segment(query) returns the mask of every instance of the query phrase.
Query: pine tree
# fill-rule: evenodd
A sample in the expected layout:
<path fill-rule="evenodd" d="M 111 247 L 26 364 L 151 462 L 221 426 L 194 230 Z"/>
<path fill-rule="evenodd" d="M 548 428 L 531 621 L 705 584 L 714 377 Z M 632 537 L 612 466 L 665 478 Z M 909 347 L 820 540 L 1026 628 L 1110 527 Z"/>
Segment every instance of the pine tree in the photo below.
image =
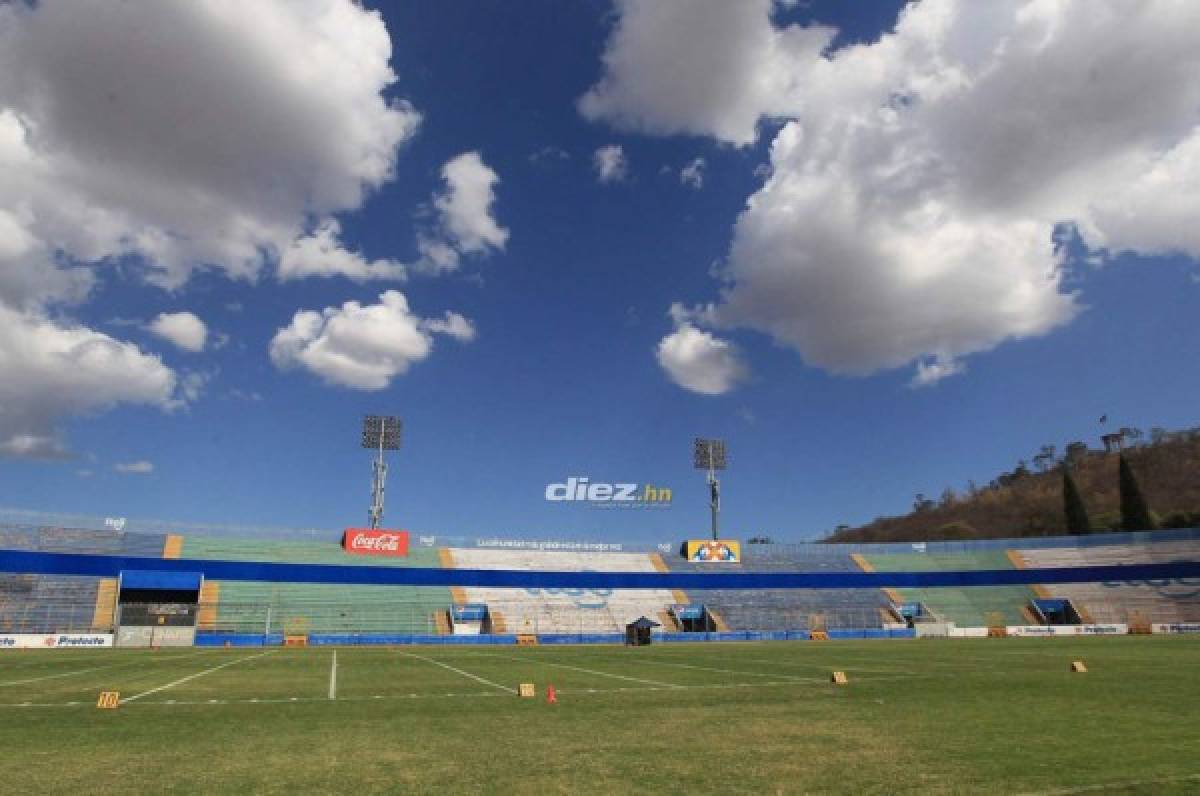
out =
<path fill-rule="evenodd" d="M 1119 461 L 1119 478 L 1121 525 L 1122 530 L 1131 531 L 1151 530 L 1155 527 L 1150 511 L 1139 485 L 1125 457 L 1121 455 Z"/>
<path fill-rule="evenodd" d="M 1064 509 L 1067 531 L 1073 535 L 1079 535 L 1091 533 L 1092 529 L 1089 517 L 1084 503 L 1069 468 L 1064 463 L 1063 470 L 1063 491 Z"/>

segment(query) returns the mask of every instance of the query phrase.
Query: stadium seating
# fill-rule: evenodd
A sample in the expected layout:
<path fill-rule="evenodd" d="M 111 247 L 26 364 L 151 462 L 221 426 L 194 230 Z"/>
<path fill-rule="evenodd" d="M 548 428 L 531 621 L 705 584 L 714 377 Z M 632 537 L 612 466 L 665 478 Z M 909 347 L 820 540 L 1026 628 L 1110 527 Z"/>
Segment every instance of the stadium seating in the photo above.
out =
<path fill-rule="evenodd" d="M 688 595 L 693 603 L 703 603 L 718 622 L 719 629 L 772 631 L 809 629 L 811 617 L 820 616 L 827 628 L 881 628 L 883 623 L 881 611 L 888 605 L 885 596 L 876 589 L 824 589 L 820 590 L 692 590 Z M 745 545 L 743 549 L 743 564 L 690 562 L 675 556 L 665 556 L 672 571 L 704 572 L 771 571 L 838 572 L 858 572 L 862 570 L 848 552 L 820 545 Z"/>
<path fill-rule="evenodd" d="M 103 616 L 96 608 L 102 579 L 91 577 L 22 575 L 0 575 L 0 632 L 48 632 L 93 630 L 97 616 Z M 31 551 L 154 557 L 161 555 L 165 536 L 159 534 L 140 534 L 111 530 L 102 531 L 28 526 L 1 526 L 0 531 L 0 548 Z"/>
<path fill-rule="evenodd" d="M 438 612 L 445 612 L 450 603 L 450 592 L 444 588 L 391 586 L 345 586 L 322 584 L 214 581 L 209 593 L 219 595 L 216 606 L 203 606 L 199 618 L 199 630 L 228 633 L 365 634 L 431 634 L 439 632 Z M 216 537 L 184 536 L 180 556 L 184 558 L 378 566 L 439 567 L 437 550 L 415 546 L 405 558 L 348 555 L 333 541 L 284 541 L 232 539 Z"/>
<path fill-rule="evenodd" d="M 582 634 L 624 632 L 625 625 L 643 616 L 656 620 L 677 598 L 671 590 L 515 589 L 469 587 L 462 589 L 461 599 L 470 603 L 486 603 L 492 613 L 499 613 L 504 619 L 506 631 L 514 633 L 573 633 Z M 654 559 L 646 553 L 618 553 L 456 548 L 447 551 L 455 567 L 462 568 L 580 571 L 655 572 L 658 568 Z"/>
<path fill-rule="evenodd" d="M 1135 618 L 1152 623 L 1200 623 L 1200 581 L 1188 579 L 1175 581 L 1144 581 L 1049 585 L 1036 588 L 1041 595 L 1069 599 L 1085 622 L 1108 623 L 1125 623 Z M 1029 567 L 1066 567 L 1145 563 L 1167 563 L 1180 560 L 1195 560 L 1197 551 L 1195 544 L 1186 542 L 1161 542 L 1155 544 L 1088 546 L 1016 550 L 1016 555 Z"/>
<path fill-rule="evenodd" d="M 289 633 L 350 637 L 441 636 L 456 632 L 452 606 L 486 604 L 485 620 L 457 628 L 458 633 L 527 633 L 590 636 L 621 633 L 626 624 L 643 615 L 661 623 L 665 632 L 705 628 L 736 633 L 806 631 L 815 616 L 829 631 L 876 631 L 901 621 L 901 606 L 918 621 L 951 622 L 963 627 L 981 627 L 995 622 L 1029 626 L 1046 620 L 1034 601 L 1070 600 L 1070 609 L 1057 615 L 1086 623 L 1200 624 L 1200 581 L 1178 581 L 913 589 L 689 590 L 525 589 L 326 585 L 322 584 L 206 581 L 197 618 L 200 633 L 280 636 Z M 435 548 L 429 539 L 402 558 L 345 554 L 333 538 L 282 541 L 0 524 L 0 549 L 134 556 L 400 567 L 451 567 L 489 569 L 642 572 L 776 572 L 943 571 L 1129 564 L 1198 559 L 1200 530 L 1019 540 L 872 545 L 744 545 L 742 563 L 693 563 L 670 553 L 594 552 L 461 546 Z M 0 574 L 0 633 L 108 630 L 113 625 L 116 584 L 113 578 Z"/>
<path fill-rule="evenodd" d="M 1037 623 L 1027 609 L 1036 593 L 1026 586 L 988 586 L 965 588 L 906 589 L 895 590 L 904 603 L 921 603 L 924 611 L 933 618 L 968 627 L 982 627 L 999 618 L 1004 624 L 1025 625 Z M 1001 569 L 1012 569 L 1015 565 L 1003 549 L 982 549 L 962 552 L 903 552 L 862 555 L 874 570 L 906 572 Z"/>

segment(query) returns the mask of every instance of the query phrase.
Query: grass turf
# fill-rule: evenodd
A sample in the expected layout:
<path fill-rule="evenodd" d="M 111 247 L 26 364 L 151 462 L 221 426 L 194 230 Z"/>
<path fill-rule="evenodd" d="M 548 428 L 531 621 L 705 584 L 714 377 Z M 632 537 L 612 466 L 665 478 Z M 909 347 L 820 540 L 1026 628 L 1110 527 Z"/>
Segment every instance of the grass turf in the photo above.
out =
<path fill-rule="evenodd" d="M 1116 638 L 675 644 L 636 649 L 613 647 L 450 647 L 338 648 L 336 700 L 328 699 L 333 649 L 4 651 L 0 656 L 0 778 L 6 792 L 496 792 L 945 793 L 1084 792 L 1186 793 L 1199 791 L 1200 637 L 1120 637 Z M 120 690 L 122 707 L 108 711 L 93 707 L 100 689 Z M 536 682 L 539 696 L 532 701 L 514 696 L 518 682 Z M 851 682 L 842 688 L 827 682 L 832 670 L 846 670 Z M 558 705 L 545 704 L 545 685 L 557 687 Z M 1088 674 L 1068 673 L 1074 659 L 1087 661 Z"/>

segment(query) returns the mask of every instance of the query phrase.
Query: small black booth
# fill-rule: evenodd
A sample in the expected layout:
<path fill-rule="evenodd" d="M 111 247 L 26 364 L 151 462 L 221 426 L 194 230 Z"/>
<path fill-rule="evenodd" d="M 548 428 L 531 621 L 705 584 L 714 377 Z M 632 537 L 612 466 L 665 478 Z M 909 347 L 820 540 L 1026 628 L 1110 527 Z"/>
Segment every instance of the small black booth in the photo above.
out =
<path fill-rule="evenodd" d="M 652 637 L 651 632 L 652 628 L 661 626 L 661 624 L 643 616 L 626 626 L 626 638 L 625 643 L 629 646 L 642 646 L 651 644 Z"/>

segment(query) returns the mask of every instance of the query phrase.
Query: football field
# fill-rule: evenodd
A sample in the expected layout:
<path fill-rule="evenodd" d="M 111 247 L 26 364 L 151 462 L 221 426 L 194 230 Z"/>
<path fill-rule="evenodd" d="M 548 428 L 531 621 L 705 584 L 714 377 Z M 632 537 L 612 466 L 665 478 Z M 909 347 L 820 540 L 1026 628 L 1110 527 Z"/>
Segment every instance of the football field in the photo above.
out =
<path fill-rule="evenodd" d="M 1200 637 L 1150 637 L 659 644 L 641 649 L 612 646 L 482 646 L 4 651 L 0 656 L 0 779 L 6 792 L 272 792 L 771 793 L 1195 793 L 1200 789 Z M 117 709 L 96 709 L 102 689 L 121 693 Z M 537 697 L 518 698 L 519 683 L 535 683 Z M 846 672 L 847 685 L 829 683 L 834 670 Z M 1088 673 L 1070 673 L 1072 660 L 1084 660 Z M 558 701 L 545 700 L 551 684 Z"/>

